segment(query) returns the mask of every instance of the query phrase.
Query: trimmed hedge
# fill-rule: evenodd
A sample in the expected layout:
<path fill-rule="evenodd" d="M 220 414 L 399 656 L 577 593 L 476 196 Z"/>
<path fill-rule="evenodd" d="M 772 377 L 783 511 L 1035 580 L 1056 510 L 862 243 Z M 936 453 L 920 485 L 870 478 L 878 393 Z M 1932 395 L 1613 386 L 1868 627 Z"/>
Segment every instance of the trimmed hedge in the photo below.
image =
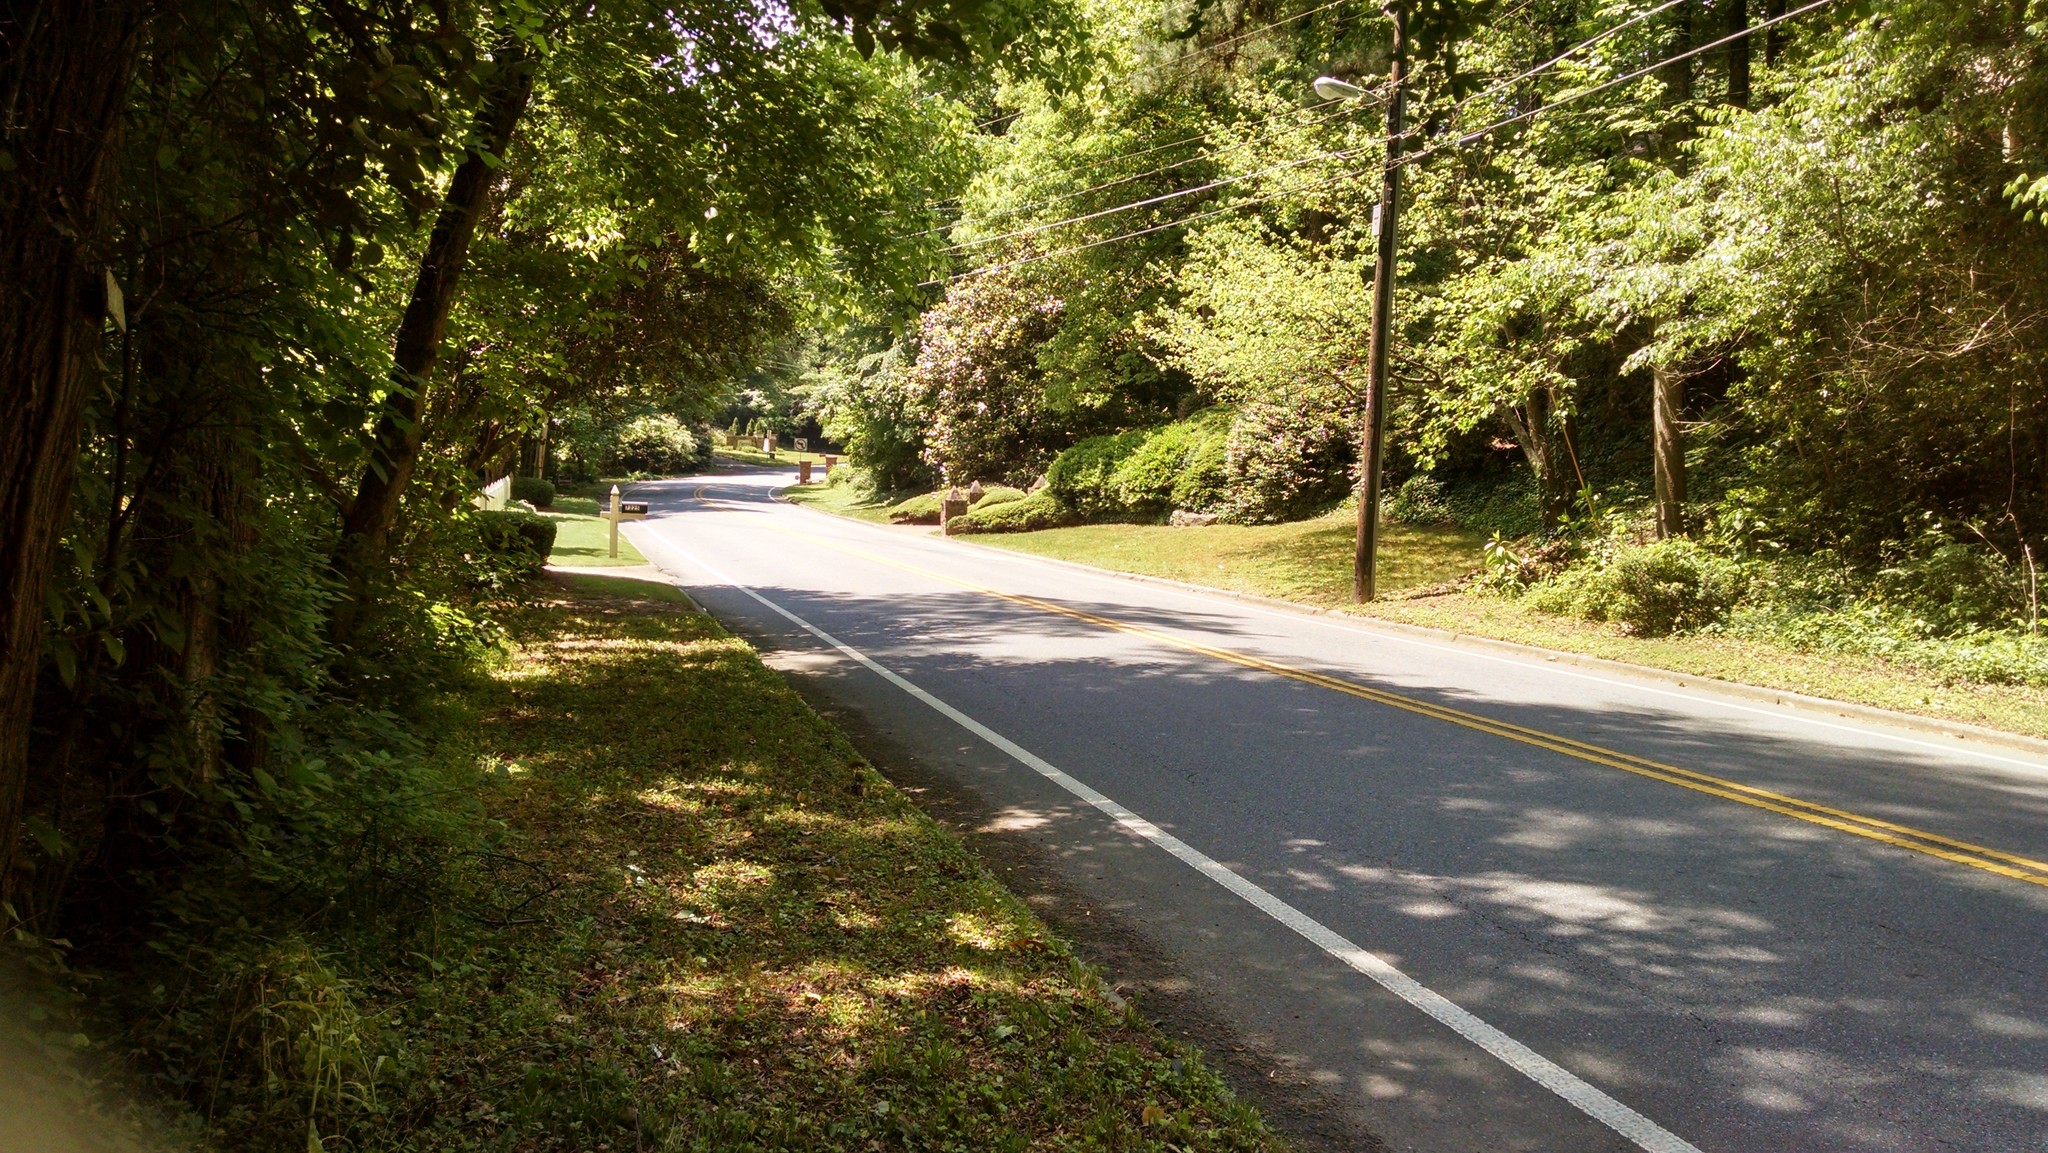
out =
<path fill-rule="evenodd" d="M 1012 487 L 999 485 L 985 489 L 982 497 L 972 505 L 972 509 L 979 510 L 1000 504 L 1013 502 L 1025 499 L 1028 494 L 1023 490 Z"/>
<path fill-rule="evenodd" d="M 553 520 L 526 510 L 482 510 L 474 514 L 478 538 L 483 547 L 492 554 L 536 571 L 553 551 L 558 526 Z"/>
<path fill-rule="evenodd" d="M 1061 453 L 1047 470 L 1047 488 L 1061 504 L 1083 516 L 1110 515 L 1128 511 L 1115 482 L 1119 467 L 1143 445 L 1149 430 L 1132 430 L 1126 432 L 1084 439 Z"/>
<path fill-rule="evenodd" d="M 889 522 L 897 524 L 936 525 L 940 522 L 943 491 L 914 496 L 889 507 L 886 511 Z"/>
<path fill-rule="evenodd" d="M 1221 406 L 1203 410 L 1188 418 L 1148 432 L 1140 446 L 1119 464 L 1111 479 L 1117 499 L 1132 512 L 1161 515 L 1176 509 L 1210 511 L 1225 501 L 1227 479 L 1225 471 L 1228 435 L 1234 414 Z"/>
<path fill-rule="evenodd" d="M 1083 519 L 1055 497 L 1049 489 L 1017 499 L 992 504 L 985 500 L 973 510 L 952 518 L 947 527 L 950 534 L 1000 533 L 1034 531 L 1071 525 Z"/>
<path fill-rule="evenodd" d="M 552 507 L 556 490 L 552 482 L 540 477 L 516 477 L 511 480 L 510 493 L 512 500 L 528 502 L 537 508 Z"/>

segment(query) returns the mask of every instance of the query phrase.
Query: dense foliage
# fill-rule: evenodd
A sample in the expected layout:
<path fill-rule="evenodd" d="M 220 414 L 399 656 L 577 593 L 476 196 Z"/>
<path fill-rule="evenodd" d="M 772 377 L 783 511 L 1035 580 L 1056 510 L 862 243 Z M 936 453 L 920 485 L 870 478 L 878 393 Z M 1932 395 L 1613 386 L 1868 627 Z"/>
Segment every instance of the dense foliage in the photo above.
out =
<path fill-rule="evenodd" d="M 259 956 L 306 955 L 298 932 L 431 899 L 432 862 L 488 839 L 436 778 L 437 696 L 501 651 L 494 615 L 545 546 L 543 522 L 471 507 L 484 481 L 689 468 L 712 425 L 829 436 L 891 497 L 974 481 L 1044 489 L 967 513 L 967 532 L 1201 511 L 1244 522 L 1304 516 L 1344 497 L 1356 465 L 1389 27 L 1377 4 L 821 0 L 796 4 L 501 0 L 145 4 L 120 0 L 0 13 L 0 79 L 9 95 L 0 156 L 0 348 L 0 922 L 21 942 L 71 941 L 84 958 L 159 956 L 227 992 L 261 986 Z M 2036 572 L 2048 549 L 2048 14 L 2044 0 L 1844 0 L 1700 53 L 1691 50 L 1790 9 L 1774 0 L 1541 0 L 1512 4 L 1417 2 L 1386 461 L 1394 515 L 1499 531 L 1483 585 L 1645 632 L 1710 628 L 1918 659 L 1966 679 L 2048 683 Z M 200 1008 L 157 1005 L 161 1028 L 133 1047 L 176 1066 Z M 1320 73 L 1358 80 L 1366 100 L 1318 101 L 1308 85 Z"/>
<path fill-rule="evenodd" d="M 2034 2 L 1927 0 L 1806 10 L 1745 0 L 1539 3 L 1434 6 L 1418 25 L 1396 291 L 1388 482 L 1396 513 L 1502 531 L 1514 554 L 1548 558 L 1488 587 L 1520 589 L 1579 568 L 1544 604 L 1603 618 L 1641 616 L 1647 629 L 1768 626 L 1779 636 L 1881 634 L 1897 642 L 2033 631 L 2048 519 L 2048 239 L 2047 11 Z M 1077 516 L 1161 518 L 1180 507 L 1250 522 L 1307 515 L 1345 496 L 1357 460 L 1382 127 L 1377 100 L 1318 102 L 1307 81 L 1327 72 L 1373 88 L 1387 66 L 1387 23 L 1368 6 L 1170 9 L 1108 2 L 1091 10 L 1101 67 L 1092 85 L 1057 91 L 1026 81 L 1001 90 L 1010 115 L 978 137 L 978 170 L 947 233 L 956 267 L 897 363 L 943 358 L 948 379 L 1001 390 L 999 404 L 882 404 L 903 374 L 843 369 L 881 345 L 872 334 L 825 350 L 803 380 L 867 462 L 874 444 L 948 461 L 962 430 L 988 425 L 963 466 L 982 476 L 1047 476 L 1053 496 Z M 1945 585 L 1896 577 L 1936 556 L 1968 557 L 1970 612 L 1951 611 Z M 1644 609 L 1672 582 L 1701 591 L 1695 609 Z M 1150 432 L 1203 411 L 1202 448 Z M 985 334 L 1034 325 L 1028 352 Z"/>
<path fill-rule="evenodd" d="M 0 430 L 0 934 L 38 959 L 123 973 L 103 986 L 140 1072 L 218 1112 L 224 1129 L 306 1148 L 307 1114 L 367 1071 L 323 1065 L 325 1010 L 302 1022 L 281 1006 L 327 1004 L 351 964 L 401 971 L 404 957 L 323 958 L 356 930 L 433 906 L 449 860 L 486 849 L 492 826 L 464 807 L 437 746 L 459 732 L 440 704 L 503 650 L 497 616 L 550 551 L 556 522 L 522 510 L 478 511 L 484 484 L 518 472 L 522 498 L 548 503 L 547 477 L 690 468 L 705 456 L 701 422 L 728 407 L 747 370 L 809 317 L 885 328 L 908 315 L 941 241 L 899 235 L 966 178 L 965 132 L 997 57 L 1008 75 L 1062 75 L 1071 66 L 1070 24 L 1060 4 L 720 3 L 363 0 L 24 5 L 0 16 L 0 87 L 9 92 L 0 157 L 0 342 L 7 345 Z"/>

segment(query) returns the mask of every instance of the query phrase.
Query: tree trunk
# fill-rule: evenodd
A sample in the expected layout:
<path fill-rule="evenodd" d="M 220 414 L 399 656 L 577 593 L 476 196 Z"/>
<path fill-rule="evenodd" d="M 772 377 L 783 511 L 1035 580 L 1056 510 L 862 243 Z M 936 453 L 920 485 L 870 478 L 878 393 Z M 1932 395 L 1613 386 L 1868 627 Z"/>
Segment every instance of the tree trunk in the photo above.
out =
<path fill-rule="evenodd" d="M 549 430 L 547 419 L 543 418 L 537 431 L 526 436 L 521 443 L 519 470 L 519 475 L 538 478 L 546 476 L 548 460 Z"/>
<path fill-rule="evenodd" d="M 1727 103 L 1745 109 L 1750 106 L 1751 92 L 1751 37 L 1742 36 L 1727 44 Z M 1727 7 L 1726 18 L 1727 34 L 1734 35 L 1748 28 L 1748 0 L 1722 0 Z"/>
<path fill-rule="evenodd" d="M 1775 66 L 1782 52 L 1784 44 L 1783 24 L 1775 24 L 1765 32 L 1765 62 L 1767 66 Z M 1766 17 L 1774 19 L 1782 15 L 1785 10 L 1784 0 L 1767 0 L 1765 9 Z"/>
<path fill-rule="evenodd" d="M 1684 377 L 1678 370 L 1659 365 L 1652 368 L 1653 412 L 1653 448 L 1656 530 L 1659 540 L 1684 536 L 1685 470 L 1683 435 L 1679 420 L 1684 401 Z"/>
<path fill-rule="evenodd" d="M 1547 387 L 1531 391 L 1520 406 L 1503 406 L 1501 414 L 1515 436 L 1538 485 L 1540 515 L 1545 526 L 1553 528 L 1562 520 L 1569 506 L 1570 492 L 1562 476 L 1551 431 L 1556 406 L 1555 399 Z"/>
<path fill-rule="evenodd" d="M 0 132 L 0 158 L 0 323 L 0 902 L 12 892 L 35 678 L 40 661 L 45 590 L 55 549 L 68 513 L 82 415 L 93 374 L 92 351 L 106 311 L 105 271 L 96 264 L 113 169 L 114 141 L 134 66 L 141 16 L 131 5 L 80 0 L 46 0 L 36 5 L 16 5 L 0 16 Z"/>
<path fill-rule="evenodd" d="M 1681 105 L 1693 98 L 1695 58 L 1674 60 L 1660 70 L 1665 86 L 1665 102 L 1670 105 Z M 1674 57 L 1690 51 L 1694 47 L 1692 4 L 1682 4 L 1673 12 L 1671 20 L 1671 37 L 1665 48 L 1665 57 Z"/>
<path fill-rule="evenodd" d="M 536 70 L 522 42 L 511 38 L 496 57 L 501 67 L 478 118 L 475 137 L 483 151 L 471 150 L 457 169 L 422 256 L 413 291 L 395 339 L 392 384 L 374 430 L 369 461 L 344 516 L 334 566 L 343 583 L 343 595 L 335 610 L 331 639 L 345 647 L 361 623 L 376 575 L 389 564 L 389 540 L 404 490 L 417 463 L 421 447 L 429 381 L 439 355 L 447 320 L 476 227 L 487 207 L 498 164 L 531 97 Z"/>

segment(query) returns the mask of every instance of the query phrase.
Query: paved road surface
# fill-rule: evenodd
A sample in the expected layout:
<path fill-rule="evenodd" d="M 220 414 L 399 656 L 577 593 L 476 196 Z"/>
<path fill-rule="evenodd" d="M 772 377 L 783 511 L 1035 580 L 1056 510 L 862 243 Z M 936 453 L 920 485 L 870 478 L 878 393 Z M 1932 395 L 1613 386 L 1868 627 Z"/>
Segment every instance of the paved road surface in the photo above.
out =
<path fill-rule="evenodd" d="M 2048 832 L 2048 762 L 2023 753 L 1862 724 L 1102 576 L 907 531 L 847 521 L 770 500 L 781 471 L 639 485 L 653 516 L 627 531 L 712 612 L 835 705 L 980 800 L 997 828 L 1042 848 L 1073 891 L 1133 928 L 1198 989 L 1208 1010 L 1321 1083 L 1328 1106 L 1400 1150 L 2048 1150 Z"/>

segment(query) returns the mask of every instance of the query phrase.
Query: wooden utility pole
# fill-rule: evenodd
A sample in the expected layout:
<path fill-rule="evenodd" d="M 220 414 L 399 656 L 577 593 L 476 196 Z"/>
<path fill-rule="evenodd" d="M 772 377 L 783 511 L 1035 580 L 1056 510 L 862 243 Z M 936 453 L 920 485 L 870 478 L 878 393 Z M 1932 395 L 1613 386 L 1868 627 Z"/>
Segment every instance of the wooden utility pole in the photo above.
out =
<path fill-rule="evenodd" d="M 1678 363 L 1652 365 L 1653 473 L 1656 536 L 1661 540 L 1685 536 L 1685 451 L 1683 427 L 1680 420 L 1684 405 L 1684 368 Z M 1694 95 L 1693 63 L 1690 58 L 1676 61 L 1664 71 L 1665 102 L 1690 118 L 1688 106 Z M 1689 118 L 1670 128 L 1660 141 L 1660 151 L 1675 170 L 1684 164 L 1679 142 L 1692 133 Z M 1676 13 L 1674 35 L 1667 52 L 1676 57 L 1693 47 L 1694 31 L 1689 7 L 1682 6 Z"/>
<path fill-rule="evenodd" d="M 1683 435 L 1679 417 L 1684 405 L 1684 379 L 1680 368 L 1661 365 L 1652 366 L 1653 436 L 1653 474 L 1655 494 L 1655 528 L 1658 539 L 1668 539 L 1685 535 L 1684 510 L 1686 500 Z"/>
<path fill-rule="evenodd" d="M 1353 596 L 1360 604 L 1376 599 L 1376 559 L 1384 441 L 1386 382 L 1397 234 L 1397 219 L 1401 173 L 1400 157 L 1404 134 L 1407 27 L 1405 8 L 1396 1 L 1387 10 L 1395 25 L 1390 67 L 1390 94 L 1386 125 L 1386 155 L 1380 204 L 1376 215 L 1377 231 L 1371 326 L 1368 355 L 1368 381 L 1362 453 L 1359 472 Z"/>

